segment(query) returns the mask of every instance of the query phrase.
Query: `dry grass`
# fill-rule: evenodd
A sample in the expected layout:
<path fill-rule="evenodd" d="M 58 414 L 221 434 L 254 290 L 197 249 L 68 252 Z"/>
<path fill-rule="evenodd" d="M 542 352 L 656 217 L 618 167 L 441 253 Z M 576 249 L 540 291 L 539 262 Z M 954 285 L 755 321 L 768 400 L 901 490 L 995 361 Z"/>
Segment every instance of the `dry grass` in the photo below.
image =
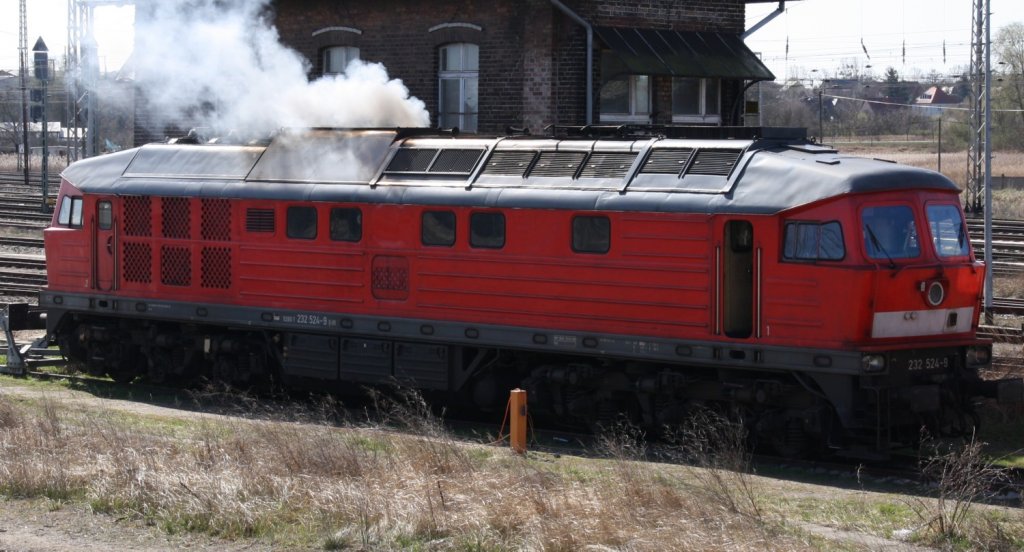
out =
<path fill-rule="evenodd" d="M 11 173 L 19 171 L 19 156 L 12 154 L 0 154 L 0 172 Z M 67 159 L 61 156 L 51 155 L 48 164 L 48 172 L 51 174 L 57 174 L 67 167 Z M 31 172 L 38 173 L 41 169 L 41 155 L 30 156 L 29 164 Z"/>
<path fill-rule="evenodd" d="M 134 418 L 64 406 L 55 401 L 23 404 L 0 399 L 0 493 L 9 496 L 88 501 L 96 512 L 141 518 L 169 532 L 196 531 L 231 538 L 258 538 L 284 548 L 313 546 L 327 549 L 518 550 L 578 550 L 593 545 L 629 550 L 699 549 L 794 550 L 811 548 L 806 539 L 781 531 L 779 524 L 716 499 L 720 492 L 659 465 L 637 461 L 621 436 L 612 438 L 606 450 L 619 451 L 606 460 L 554 459 L 548 456 L 520 458 L 498 449 L 456 442 L 419 405 L 389 405 L 388 416 L 416 427 L 415 433 L 271 420 L 202 421 L 189 428 L 187 436 L 172 436 Z"/>

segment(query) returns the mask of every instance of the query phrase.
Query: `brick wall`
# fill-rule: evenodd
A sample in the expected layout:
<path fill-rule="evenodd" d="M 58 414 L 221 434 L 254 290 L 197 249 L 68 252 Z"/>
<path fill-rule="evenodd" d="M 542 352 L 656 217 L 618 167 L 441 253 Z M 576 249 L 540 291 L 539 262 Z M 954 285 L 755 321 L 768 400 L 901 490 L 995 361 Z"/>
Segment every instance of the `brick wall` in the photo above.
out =
<path fill-rule="evenodd" d="M 546 0 L 373 0 L 275 0 L 271 5 L 272 18 L 284 43 L 302 53 L 310 62 L 310 77 L 322 74 L 322 49 L 331 46 L 358 46 L 362 60 L 383 62 L 392 78 L 400 78 L 414 96 L 424 101 L 436 126 L 438 106 L 438 47 L 452 42 L 471 42 L 480 47 L 479 98 L 479 133 L 504 133 L 507 126 L 526 126 L 537 134 L 548 124 L 585 124 L 586 42 L 584 29 Z M 696 31 L 707 30 L 738 33 L 744 29 L 744 1 L 740 0 L 562 0 L 566 5 L 595 26 L 628 26 Z M 658 77 L 653 101 L 661 123 L 670 119 L 671 79 Z M 594 121 L 598 121 L 601 51 L 595 51 L 593 73 Z M 723 83 L 723 110 L 728 109 L 740 83 Z M 136 126 L 155 119 L 142 112 Z M 146 132 L 137 132 L 139 139 L 145 139 Z"/>

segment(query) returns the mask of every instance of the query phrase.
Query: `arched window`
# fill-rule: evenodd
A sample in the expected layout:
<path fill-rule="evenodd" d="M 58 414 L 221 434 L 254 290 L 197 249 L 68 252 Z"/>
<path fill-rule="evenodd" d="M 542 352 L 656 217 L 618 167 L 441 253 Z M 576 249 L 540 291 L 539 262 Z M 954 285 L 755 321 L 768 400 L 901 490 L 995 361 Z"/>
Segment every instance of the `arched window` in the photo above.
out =
<path fill-rule="evenodd" d="M 360 55 L 359 48 L 348 46 L 335 46 L 324 48 L 322 62 L 323 70 L 323 74 L 340 74 L 344 72 L 348 65 L 352 60 L 359 59 Z"/>
<path fill-rule="evenodd" d="M 479 45 L 468 43 L 454 43 L 443 46 L 439 49 L 439 100 L 438 123 L 441 128 L 458 127 L 461 131 L 472 132 L 477 131 L 478 107 Z"/>

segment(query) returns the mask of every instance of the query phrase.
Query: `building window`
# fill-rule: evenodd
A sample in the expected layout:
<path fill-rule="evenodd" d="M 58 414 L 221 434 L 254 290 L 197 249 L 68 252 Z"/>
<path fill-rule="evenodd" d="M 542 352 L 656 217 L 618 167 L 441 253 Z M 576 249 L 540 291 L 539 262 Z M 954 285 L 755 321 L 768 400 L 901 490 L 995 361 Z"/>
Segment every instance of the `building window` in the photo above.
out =
<path fill-rule="evenodd" d="M 340 74 L 344 73 L 350 62 L 360 58 L 360 51 L 358 47 L 344 46 L 338 46 L 334 47 L 324 48 L 322 61 L 323 65 L 323 74 L 327 75 Z"/>
<path fill-rule="evenodd" d="M 457 127 L 465 132 L 476 132 L 478 125 L 478 90 L 479 68 L 479 45 L 468 43 L 456 43 L 443 46 L 439 49 L 440 66 L 439 71 L 439 104 L 438 125 L 443 128 Z"/>
<path fill-rule="evenodd" d="M 421 237 L 422 245 L 435 246 L 451 246 L 455 243 L 456 229 L 456 218 L 454 213 L 450 211 L 425 211 L 422 216 Z"/>
<path fill-rule="evenodd" d="M 840 223 L 836 222 L 821 223 L 809 222 L 794 222 L 786 224 L 784 240 L 784 259 L 789 260 L 799 260 L 803 261 L 826 260 L 836 261 L 841 260 L 845 257 L 845 248 Z"/>
<path fill-rule="evenodd" d="M 504 214 L 497 212 L 481 212 L 472 214 L 470 220 L 470 246 L 478 248 L 502 248 L 505 244 L 505 219 Z"/>
<path fill-rule="evenodd" d="M 603 85 L 600 92 L 600 118 L 602 122 L 650 122 L 651 106 L 651 78 L 647 75 L 626 75 L 609 80 Z"/>
<path fill-rule="evenodd" d="M 673 78 L 672 103 L 673 122 L 689 122 L 719 124 L 721 120 L 720 111 L 720 79 L 700 78 Z"/>
<path fill-rule="evenodd" d="M 330 239 L 334 241 L 340 241 L 357 242 L 361 240 L 362 232 L 362 223 L 361 210 L 357 208 L 332 208 L 330 212 Z"/>
<path fill-rule="evenodd" d="M 574 251 L 585 253 L 607 253 L 610 248 L 610 221 L 607 217 L 599 216 L 578 216 L 572 220 L 572 247 Z"/>
<path fill-rule="evenodd" d="M 317 210 L 313 207 L 304 207 L 295 206 L 287 208 L 287 237 L 297 239 L 315 239 L 317 236 Z"/>

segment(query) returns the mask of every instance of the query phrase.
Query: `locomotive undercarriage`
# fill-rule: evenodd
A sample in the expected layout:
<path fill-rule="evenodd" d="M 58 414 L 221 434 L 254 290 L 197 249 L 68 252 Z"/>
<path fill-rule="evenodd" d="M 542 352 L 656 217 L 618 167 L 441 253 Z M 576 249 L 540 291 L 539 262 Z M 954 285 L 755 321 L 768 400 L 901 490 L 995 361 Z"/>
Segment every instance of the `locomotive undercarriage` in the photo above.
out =
<path fill-rule="evenodd" d="M 419 388 L 455 407 L 464 406 L 474 411 L 502 412 L 510 389 L 520 387 L 528 391 L 531 414 L 557 424 L 596 429 L 625 421 L 656 433 L 679 426 L 695 413 L 708 409 L 744 424 L 752 444 L 790 457 L 828 450 L 872 452 L 917 444 L 922 426 L 936 436 L 967 433 L 977 424 L 963 379 L 950 374 L 930 374 L 906 380 L 882 375 L 858 376 L 691 366 L 486 348 L 243 329 L 68 314 L 52 334 L 66 357 L 87 372 L 127 382 L 139 377 L 155 382 L 185 384 L 202 378 L 245 389 L 273 383 L 337 392 L 361 392 L 365 386 L 405 385 Z"/>

